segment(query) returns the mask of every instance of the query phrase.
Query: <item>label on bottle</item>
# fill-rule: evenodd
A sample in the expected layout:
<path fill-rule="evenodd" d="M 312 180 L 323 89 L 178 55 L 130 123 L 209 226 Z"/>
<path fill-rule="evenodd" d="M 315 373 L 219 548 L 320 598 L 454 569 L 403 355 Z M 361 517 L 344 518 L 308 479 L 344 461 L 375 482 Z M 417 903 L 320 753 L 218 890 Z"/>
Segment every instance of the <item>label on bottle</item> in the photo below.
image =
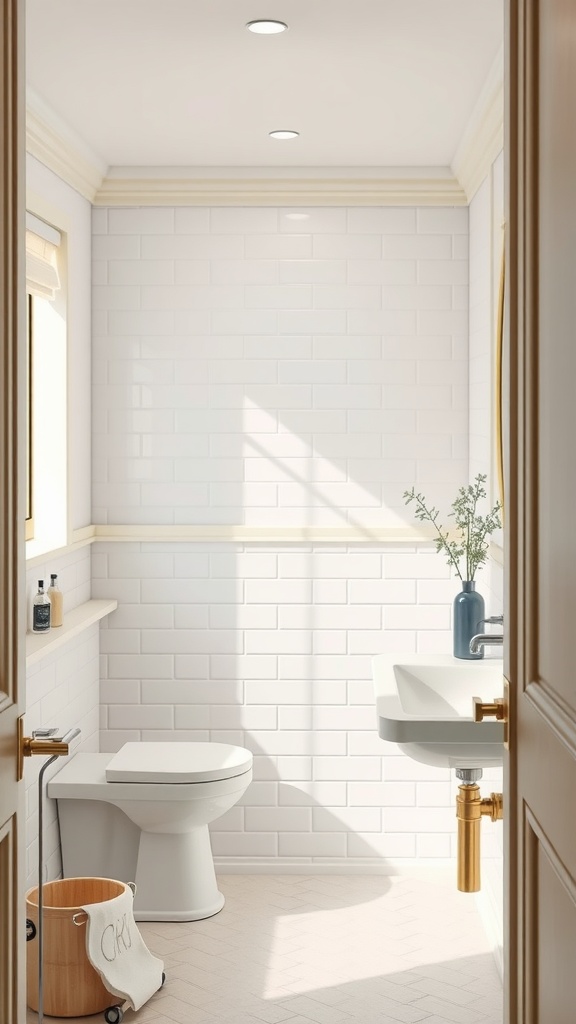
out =
<path fill-rule="evenodd" d="M 33 610 L 33 631 L 39 632 L 42 631 L 46 631 L 50 629 L 50 603 L 39 605 L 34 605 Z"/>

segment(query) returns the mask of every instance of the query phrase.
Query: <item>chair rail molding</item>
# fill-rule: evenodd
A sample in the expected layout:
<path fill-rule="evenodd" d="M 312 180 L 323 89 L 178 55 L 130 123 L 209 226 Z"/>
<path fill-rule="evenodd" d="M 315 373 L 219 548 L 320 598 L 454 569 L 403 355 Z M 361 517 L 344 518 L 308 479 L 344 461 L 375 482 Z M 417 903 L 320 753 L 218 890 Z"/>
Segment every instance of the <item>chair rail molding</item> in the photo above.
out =
<path fill-rule="evenodd" d="M 84 542 L 181 542 L 249 544 L 322 544 L 409 545 L 432 544 L 434 540 L 433 532 L 412 526 L 385 528 L 355 526 L 329 527 L 280 527 L 249 526 L 239 525 L 148 525 L 128 524 L 124 525 L 94 525 L 91 539 Z"/>

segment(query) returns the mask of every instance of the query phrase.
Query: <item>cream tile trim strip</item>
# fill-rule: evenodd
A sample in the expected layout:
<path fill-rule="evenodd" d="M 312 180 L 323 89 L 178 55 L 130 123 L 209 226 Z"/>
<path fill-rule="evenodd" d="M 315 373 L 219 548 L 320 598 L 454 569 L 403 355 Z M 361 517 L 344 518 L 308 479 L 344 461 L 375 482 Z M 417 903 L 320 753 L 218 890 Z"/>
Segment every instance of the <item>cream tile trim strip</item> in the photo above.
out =
<path fill-rule="evenodd" d="M 291 179 L 264 175 L 252 179 L 236 178 L 134 178 L 106 177 L 93 200 L 96 206 L 266 206 L 463 206 L 467 205 L 466 193 L 454 176 L 422 178 L 401 177 L 396 179 L 351 177 L 333 178 L 327 177 Z"/>
<path fill-rule="evenodd" d="M 90 543 L 94 540 L 96 527 L 93 525 L 88 525 L 88 526 L 81 528 L 72 531 L 70 538 L 70 543 L 79 546 L 85 545 L 86 543 Z"/>
<path fill-rule="evenodd" d="M 416 545 L 433 543 L 433 536 L 419 529 L 407 527 L 398 529 L 305 527 L 271 528 L 235 526 L 185 526 L 166 525 L 156 526 L 132 525 L 91 525 L 71 532 L 68 544 L 56 550 L 43 552 L 26 560 L 26 570 L 45 564 L 47 558 L 60 557 L 97 542 L 116 543 L 170 543 L 293 544 L 335 544 L 350 545 L 359 544 Z"/>
<path fill-rule="evenodd" d="M 190 525 L 164 525 L 160 526 L 136 525 L 95 525 L 93 539 L 97 541 L 116 542 L 202 542 L 266 544 L 271 543 L 307 544 L 311 543 L 354 544 L 397 544 L 401 545 L 430 544 L 433 540 L 432 534 L 417 528 L 323 527 L 269 527 Z"/>
<path fill-rule="evenodd" d="M 433 534 L 417 527 L 390 528 L 324 527 L 266 527 L 181 525 L 103 525 L 97 524 L 72 531 L 68 545 L 53 552 L 47 552 L 26 561 L 26 568 L 45 562 L 47 557 L 62 555 L 99 541 L 104 542 L 201 542 L 266 544 L 275 543 L 309 544 L 313 543 L 346 544 L 430 545 L 435 542 Z M 490 556 L 498 564 L 503 565 L 503 549 L 493 542 L 490 546 Z"/>
<path fill-rule="evenodd" d="M 93 543 L 95 538 L 94 527 L 91 526 L 72 532 L 66 545 L 56 549 L 47 550 L 26 558 L 26 570 L 31 569 L 38 565 L 44 565 L 47 559 L 51 558 L 55 559 L 73 552 Z"/>

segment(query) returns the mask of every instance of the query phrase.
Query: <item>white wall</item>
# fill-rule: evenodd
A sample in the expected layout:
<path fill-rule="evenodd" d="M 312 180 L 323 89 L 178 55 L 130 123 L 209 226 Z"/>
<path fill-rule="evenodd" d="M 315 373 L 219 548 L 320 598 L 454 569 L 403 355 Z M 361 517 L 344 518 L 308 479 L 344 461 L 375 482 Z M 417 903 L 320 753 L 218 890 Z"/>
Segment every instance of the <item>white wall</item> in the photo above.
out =
<path fill-rule="evenodd" d="M 64 731 L 75 726 L 81 727 L 82 737 L 74 743 L 73 750 L 97 751 L 99 747 L 99 631 L 96 625 L 27 669 L 25 729 L 27 736 L 40 727 L 58 727 Z M 91 562 L 89 548 L 84 548 L 54 557 L 47 556 L 45 561 L 35 560 L 27 570 L 27 590 L 33 591 L 38 577 L 48 581 L 51 572 L 57 572 L 64 597 L 64 622 L 68 612 L 89 599 L 91 587 Z M 42 757 L 25 760 L 24 772 L 27 806 L 27 888 L 38 883 L 38 773 L 43 761 Z M 61 865 L 55 801 L 45 800 L 44 861 L 46 879 L 60 877 Z M 57 762 L 44 774 L 47 782 L 62 763 Z"/>
<path fill-rule="evenodd" d="M 414 483 L 433 501 L 445 506 L 468 475 L 468 211 L 464 209 L 160 209 L 94 210 L 94 518 L 98 523 L 281 526 L 394 526 L 413 521 L 401 494 Z M 93 557 L 94 595 L 117 597 L 121 605 L 102 630 L 103 746 L 113 751 L 129 738 L 203 738 L 244 744 L 256 754 L 256 780 L 243 802 L 213 827 L 215 854 L 232 860 L 323 859 L 380 863 L 380 857 L 443 857 L 451 854 L 455 823 L 450 774 L 417 765 L 377 737 L 369 658 L 379 651 L 450 651 L 450 607 L 456 589 L 441 558 L 429 549 L 366 546 L 269 544 L 262 540 L 247 546 L 168 543 L 96 544 Z"/>
<path fill-rule="evenodd" d="M 91 523 L 90 441 L 91 287 L 91 204 L 32 157 L 27 157 L 27 205 L 29 209 L 61 230 L 65 236 L 64 247 L 67 257 L 63 275 L 63 284 L 67 294 L 68 378 L 69 425 L 68 439 L 69 530 Z M 98 626 L 93 628 L 28 669 L 26 675 L 27 692 L 25 726 L 27 735 L 40 726 L 82 727 L 82 739 L 77 749 L 98 750 L 99 706 Z M 28 561 L 26 576 L 27 600 L 30 605 L 39 578 L 49 581 L 50 573 L 57 572 L 64 599 L 64 614 L 89 599 L 91 590 L 91 557 L 89 547 L 78 550 L 42 556 Z M 33 758 L 25 762 L 25 781 L 27 796 L 27 886 L 38 882 L 38 859 L 37 776 L 43 759 Z M 45 860 L 47 878 L 57 877 L 60 872 L 59 840 L 54 802 L 46 801 Z M 50 394 L 40 395 L 41 416 L 49 417 Z M 45 774 L 48 779 L 57 768 L 57 764 Z"/>
<path fill-rule="evenodd" d="M 470 355 L 469 430 L 470 478 L 474 479 L 478 473 L 485 473 L 490 479 L 492 462 L 492 399 L 491 388 L 493 369 L 492 349 L 493 331 L 492 256 L 492 182 L 490 177 L 485 179 L 471 202 L 469 210 L 470 238 L 470 262 L 469 351 Z"/>
<path fill-rule="evenodd" d="M 317 209 L 313 210 L 154 208 L 94 210 L 94 421 L 93 513 L 96 523 L 212 523 L 263 525 L 396 525 L 406 520 L 401 491 L 415 482 L 434 498 L 446 496 L 467 475 L 467 253 L 467 209 Z"/>
<path fill-rule="evenodd" d="M 471 480 L 478 472 L 487 474 L 490 502 L 497 500 L 498 490 L 495 460 L 495 412 L 494 401 L 496 326 L 499 281 L 502 250 L 502 228 L 504 217 L 504 175 L 503 154 L 499 155 L 470 204 L 470 474 Z M 492 936 L 498 961 L 502 970 L 503 916 L 503 825 L 485 820 L 483 824 L 483 885 L 480 902 L 485 922 Z M 501 562 L 492 559 L 481 575 L 479 587 L 485 596 L 487 615 L 501 614 L 503 606 L 503 570 Z M 484 790 L 502 790 L 502 771 L 493 771 L 483 785 Z"/>
<path fill-rule="evenodd" d="M 495 431 L 496 329 L 499 283 L 502 253 L 503 207 L 503 154 L 499 155 L 472 200 L 469 209 L 470 237 L 470 357 L 469 414 L 470 480 L 480 473 L 487 475 L 488 501 L 492 506 L 499 498 L 496 458 L 496 444 Z M 501 564 L 492 560 L 482 575 L 482 587 L 485 594 L 488 615 L 501 613 L 503 597 Z M 499 533 L 495 538 L 501 543 L 502 538 Z"/>
<path fill-rule="evenodd" d="M 310 210 L 305 230 L 283 210 L 94 210 L 94 519 L 106 523 L 193 523 L 269 525 L 394 525 L 411 520 L 400 493 L 413 483 L 444 507 L 468 472 L 467 210 Z M 441 558 L 426 548 L 195 544 L 96 544 L 93 554 L 94 596 L 117 596 L 121 607 L 102 630 L 103 749 L 115 749 L 127 738 L 192 737 L 243 743 L 255 751 L 257 780 L 244 800 L 213 830 L 215 853 L 229 862 L 327 859 L 376 867 L 383 857 L 445 857 L 454 852 L 453 782 L 448 774 L 418 765 L 376 737 L 369 660 L 376 650 L 450 650 L 450 605 L 456 589 Z M 95 633 L 31 674 L 30 723 L 70 725 L 63 700 L 70 665 L 82 672 L 85 749 L 97 749 L 93 727 L 97 681 Z M 86 347 L 81 342 L 73 408 L 74 527 L 87 524 Z M 32 160 L 32 180 L 48 201 L 76 212 L 78 267 L 84 267 L 76 323 L 86 323 L 85 229 L 88 204 Z M 66 575 L 67 561 L 48 561 L 41 572 L 60 571 L 69 606 L 87 598 L 86 550 L 76 553 L 80 591 Z M 30 774 L 30 885 L 35 879 L 35 788 Z M 48 807 L 50 876 L 59 870 L 54 814 Z"/>

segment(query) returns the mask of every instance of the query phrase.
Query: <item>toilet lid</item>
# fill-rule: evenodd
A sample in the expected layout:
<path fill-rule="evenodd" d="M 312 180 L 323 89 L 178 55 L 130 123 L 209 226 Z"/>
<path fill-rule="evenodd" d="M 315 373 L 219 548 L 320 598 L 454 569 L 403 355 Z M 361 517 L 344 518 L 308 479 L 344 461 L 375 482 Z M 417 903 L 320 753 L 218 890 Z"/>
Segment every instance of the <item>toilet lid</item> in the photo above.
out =
<path fill-rule="evenodd" d="M 246 773 L 252 766 L 253 758 L 251 752 L 244 748 L 227 744 L 203 742 L 128 742 L 111 759 L 106 768 L 106 782 L 174 783 L 196 783 L 228 779 Z"/>

